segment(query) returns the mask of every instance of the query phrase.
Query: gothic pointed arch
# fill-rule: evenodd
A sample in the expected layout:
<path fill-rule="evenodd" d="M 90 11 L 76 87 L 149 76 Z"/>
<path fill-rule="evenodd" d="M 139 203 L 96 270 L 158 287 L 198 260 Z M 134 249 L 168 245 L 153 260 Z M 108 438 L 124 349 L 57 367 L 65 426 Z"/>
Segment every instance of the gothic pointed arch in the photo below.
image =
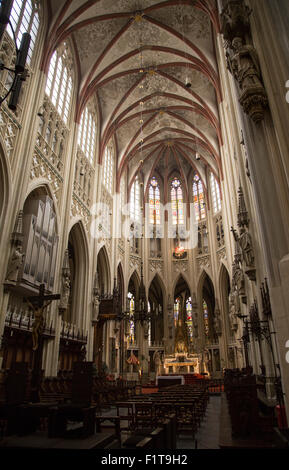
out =
<path fill-rule="evenodd" d="M 68 239 L 69 271 L 70 269 L 70 288 L 69 303 L 66 315 L 69 322 L 74 323 L 78 326 L 82 326 L 83 318 L 83 312 L 82 307 L 86 299 L 87 294 L 89 261 L 88 256 L 88 247 L 85 234 L 85 230 L 81 221 L 80 221 L 73 225 L 70 231 Z"/>
<path fill-rule="evenodd" d="M 223 317 L 225 322 L 225 327 L 227 331 L 227 334 L 229 341 L 232 335 L 230 320 L 230 302 L 231 286 L 230 277 L 228 272 L 224 264 L 222 262 L 219 274 L 219 284 L 220 300 L 220 304 L 221 312 L 223 313 Z"/>
<path fill-rule="evenodd" d="M 105 246 L 103 246 L 100 250 L 98 254 L 97 260 L 97 264 L 98 280 L 99 284 L 100 294 L 103 295 L 107 294 L 111 292 L 111 276 L 110 265 L 108 256 L 107 251 Z"/>
<path fill-rule="evenodd" d="M 121 306 L 124 307 L 124 278 L 122 265 L 121 261 L 118 265 L 117 270 L 117 284 L 119 295 L 120 303 L 121 301 Z"/>
<path fill-rule="evenodd" d="M 197 292 L 197 299 L 199 307 L 203 320 L 203 331 L 205 342 L 209 342 L 214 343 L 217 339 L 217 334 L 215 330 L 214 317 L 216 304 L 215 291 L 213 283 L 210 277 L 204 269 L 201 275 L 199 280 Z"/>
<path fill-rule="evenodd" d="M 166 290 L 163 282 L 159 274 L 156 274 L 150 284 L 148 292 L 148 297 L 149 309 L 151 316 L 149 332 L 149 339 L 150 343 L 154 344 L 161 344 L 163 339 L 164 331 L 164 303 L 166 294 Z"/>

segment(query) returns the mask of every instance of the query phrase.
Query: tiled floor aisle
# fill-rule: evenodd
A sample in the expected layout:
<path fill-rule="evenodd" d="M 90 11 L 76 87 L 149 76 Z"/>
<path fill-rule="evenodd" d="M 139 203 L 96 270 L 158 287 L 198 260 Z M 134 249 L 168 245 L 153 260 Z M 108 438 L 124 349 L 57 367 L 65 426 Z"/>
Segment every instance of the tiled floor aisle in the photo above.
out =
<path fill-rule="evenodd" d="M 218 442 L 219 444 L 219 428 L 220 420 L 221 398 L 220 396 L 211 396 L 206 412 L 206 414 L 197 433 L 196 437 L 196 441 L 197 449 L 219 449 Z M 177 449 L 195 449 L 195 442 L 185 436 L 180 436 L 177 443 Z"/>

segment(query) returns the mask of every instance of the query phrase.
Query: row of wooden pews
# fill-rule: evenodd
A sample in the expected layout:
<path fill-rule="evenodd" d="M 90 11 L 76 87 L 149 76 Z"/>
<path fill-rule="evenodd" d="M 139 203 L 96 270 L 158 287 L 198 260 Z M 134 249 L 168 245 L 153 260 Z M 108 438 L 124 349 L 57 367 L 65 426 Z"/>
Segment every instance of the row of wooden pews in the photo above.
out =
<path fill-rule="evenodd" d="M 107 414 L 97 416 L 96 420 L 100 423 L 111 420 L 117 428 L 117 433 L 121 434 L 122 431 L 129 432 L 129 437 L 122 443 L 122 447 L 127 448 L 136 448 L 149 445 L 155 446 L 158 441 L 158 448 L 169 449 L 175 449 L 177 435 L 185 433 L 190 435 L 193 440 L 204 416 L 209 398 L 207 383 L 199 383 L 196 385 L 179 385 L 163 388 L 159 392 L 150 394 L 136 395 L 128 400 L 116 403 L 116 416 Z M 123 421 L 125 424 L 124 428 L 122 425 Z"/>

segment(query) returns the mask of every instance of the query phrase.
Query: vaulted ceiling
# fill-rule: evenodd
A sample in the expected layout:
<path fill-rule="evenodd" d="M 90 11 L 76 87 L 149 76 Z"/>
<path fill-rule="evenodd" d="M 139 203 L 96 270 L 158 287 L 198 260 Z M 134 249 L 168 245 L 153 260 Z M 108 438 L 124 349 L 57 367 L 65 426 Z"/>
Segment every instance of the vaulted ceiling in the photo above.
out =
<path fill-rule="evenodd" d="M 219 31 L 218 16 L 214 0 L 168 1 L 145 0 L 49 0 L 49 26 L 46 55 L 43 60 L 43 67 L 46 71 L 51 55 L 56 47 L 69 37 L 74 48 L 79 84 L 76 118 L 78 121 L 84 106 L 93 94 L 98 98 L 101 134 L 100 143 L 100 163 L 106 143 L 114 136 L 118 155 L 117 183 L 127 167 L 130 181 L 141 171 L 146 184 L 153 173 L 158 172 L 165 182 L 173 171 L 178 170 L 185 181 L 192 168 L 198 171 L 205 185 L 205 171 L 208 166 L 220 177 L 221 173 L 220 151 L 221 139 L 218 104 L 222 100 L 215 54 L 215 32 Z M 200 154 L 201 159 L 195 160 L 196 152 Z"/>

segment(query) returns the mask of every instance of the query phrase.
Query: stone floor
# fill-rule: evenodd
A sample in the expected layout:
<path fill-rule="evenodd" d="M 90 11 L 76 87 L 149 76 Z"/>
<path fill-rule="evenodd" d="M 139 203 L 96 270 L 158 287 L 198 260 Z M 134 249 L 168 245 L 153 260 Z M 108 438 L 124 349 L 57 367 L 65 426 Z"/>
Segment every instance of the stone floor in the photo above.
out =
<path fill-rule="evenodd" d="M 177 444 L 177 449 L 219 449 L 219 430 L 220 420 L 221 400 L 220 396 L 215 395 L 210 397 L 205 416 L 197 433 L 194 440 L 191 438 L 182 435 L 178 437 Z"/>

